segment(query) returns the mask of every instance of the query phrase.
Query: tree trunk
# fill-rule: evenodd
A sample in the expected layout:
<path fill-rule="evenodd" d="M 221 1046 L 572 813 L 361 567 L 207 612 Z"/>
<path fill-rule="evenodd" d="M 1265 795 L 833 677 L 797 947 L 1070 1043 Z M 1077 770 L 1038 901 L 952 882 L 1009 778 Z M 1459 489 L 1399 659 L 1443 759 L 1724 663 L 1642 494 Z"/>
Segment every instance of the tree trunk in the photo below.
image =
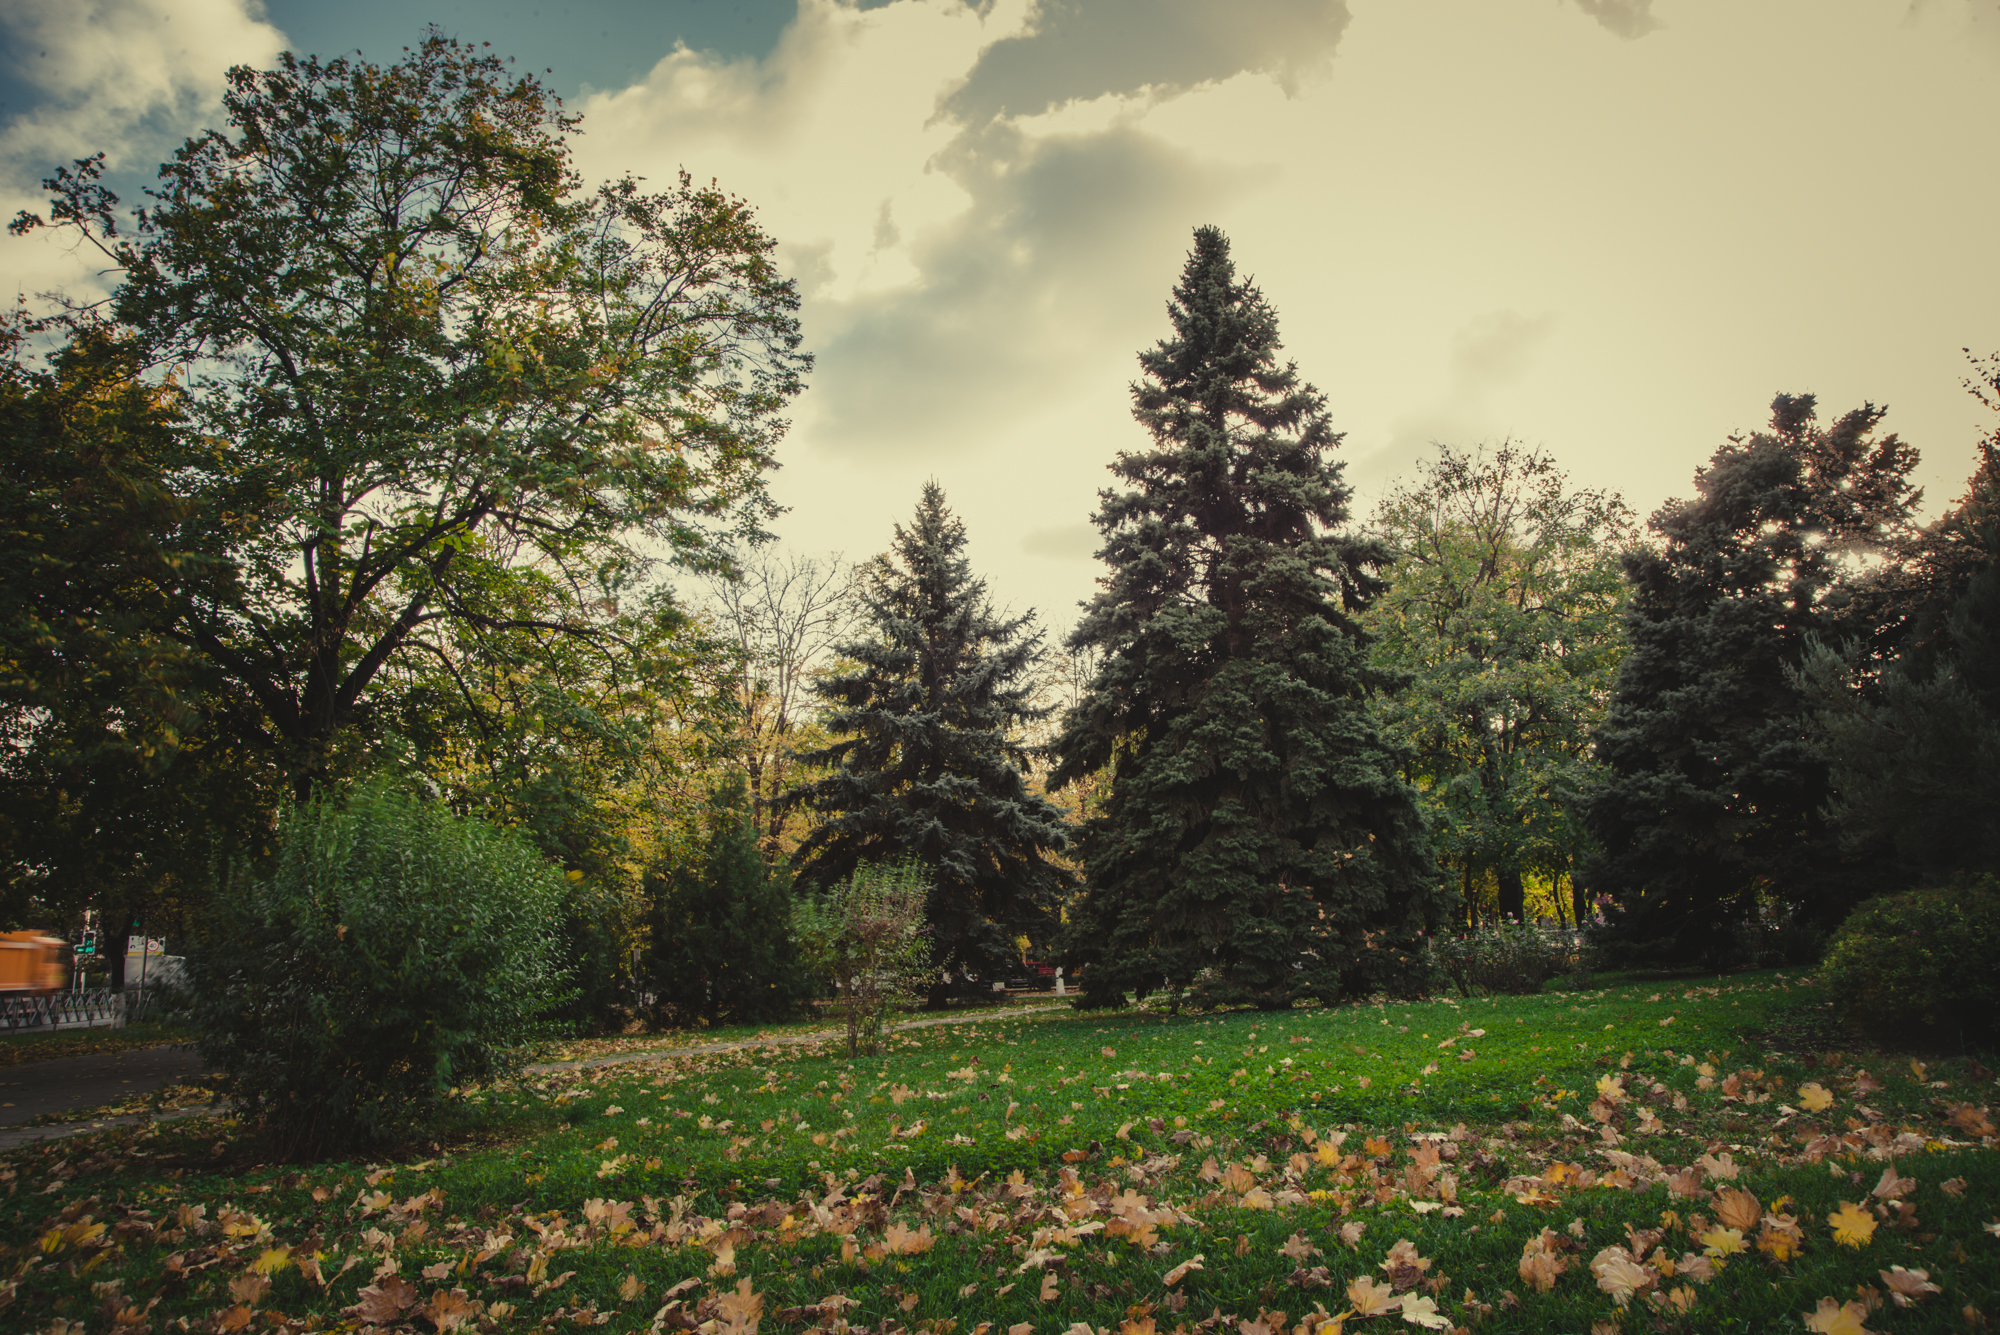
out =
<path fill-rule="evenodd" d="M 106 911 L 102 918 L 104 929 L 100 934 L 100 949 L 104 951 L 109 969 L 109 988 L 115 992 L 122 992 L 125 986 L 126 958 L 132 930 L 136 923 L 136 915 L 124 910 Z"/>
<path fill-rule="evenodd" d="M 1498 910 L 1502 918 L 1518 922 L 1525 922 L 1525 891 L 1521 869 L 1514 865 L 1503 865 L 1497 868 L 1498 896 Z"/>

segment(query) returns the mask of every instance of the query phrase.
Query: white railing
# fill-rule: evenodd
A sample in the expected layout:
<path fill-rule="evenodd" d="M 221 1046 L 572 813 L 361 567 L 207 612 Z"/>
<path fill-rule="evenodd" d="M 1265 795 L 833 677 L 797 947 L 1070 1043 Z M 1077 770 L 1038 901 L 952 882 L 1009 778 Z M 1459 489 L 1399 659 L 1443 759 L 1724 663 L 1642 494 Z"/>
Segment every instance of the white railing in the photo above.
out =
<path fill-rule="evenodd" d="M 154 988 L 133 988 L 118 992 L 106 989 L 58 992 L 37 996 L 0 994 L 0 1031 L 46 1028 L 115 1026 L 142 1019 L 153 1006 Z"/>

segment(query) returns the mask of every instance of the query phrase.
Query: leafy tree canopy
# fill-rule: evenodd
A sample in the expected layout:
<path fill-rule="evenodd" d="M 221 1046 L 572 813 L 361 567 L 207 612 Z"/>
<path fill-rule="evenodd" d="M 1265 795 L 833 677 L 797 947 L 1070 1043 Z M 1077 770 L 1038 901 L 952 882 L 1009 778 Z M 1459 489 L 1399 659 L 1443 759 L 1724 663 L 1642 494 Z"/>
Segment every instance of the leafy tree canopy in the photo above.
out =
<path fill-rule="evenodd" d="M 675 189 L 649 195 L 631 177 L 583 192 L 568 151 L 577 123 L 537 80 L 512 74 L 501 60 L 435 34 L 394 65 L 283 56 L 276 70 L 232 69 L 224 97 L 227 127 L 191 139 L 166 165 L 131 231 L 121 230 L 116 199 L 99 183 L 102 155 L 56 174 L 48 217 L 22 214 L 13 229 L 71 228 L 103 251 L 123 276 L 107 312 L 69 312 L 77 329 L 101 314 L 132 340 L 154 382 L 169 387 L 194 448 L 161 482 L 225 563 L 221 573 L 171 584 L 160 631 L 256 705 L 259 730 L 300 796 L 337 770 L 349 739 L 365 735 L 373 692 L 387 663 L 436 654 L 433 636 L 512 636 L 511 650 L 583 638 L 609 644 L 633 637 L 651 614 L 636 596 L 658 551 L 691 566 L 717 563 L 717 536 L 752 537 L 774 510 L 762 480 L 810 359 L 798 350 L 797 299 L 746 204 L 682 176 Z"/>
<path fill-rule="evenodd" d="M 1694 499 L 1670 502 L 1648 521 L 1656 541 L 1627 554 L 1624 568 L 1634 587 L 1626 622 L 1630 646 L 1597 747 L 1610 776 L 1590 801 L 1586 819 L 1605 850 L 1592 873 L 1593 885 L 1618 897 L 1621 935 L 1632 947 L 1691 959 L 1730 951 L 1729 927 L 1746 923 L 1766 903 L 1789 904 L 1832 922 L 1871 884 L 1872 870 L 1841 857 L 1826 818 L 1828 773 L 1805 730 L 1803 693 L 1792 675 L 1813 641 L 1876 641 L 1883 633 L 1875 600 L 1854 597 L 1867 578 L 1865 559 L 1904 535 L 1917 496 L 1906 482 L 1917 453 L 1893 434 L 1877 434 L 1883 410 L 1867 404 L 1822 427 L 1811 396 L 1779 395 L 1767 430 L 1729 440 L 1697 476 Z"/>
<path fill-rule="evenodd" d="M 1120 454 L 1111 467 L 1128 489 L 1102 492 L 1097 516 L 1108 571 L 1070 641 L 1103 655 L 1090 689 L 1055 742 L 1054 787 L 1109 768 L 1112 785 L 1083 840 L 1089 890 L 1072 912 L 1067 959 L 1082 968 L 1086 1002 L 1117 1005 L 1126 991 L 1206 985 L 1209 997 L 1274 1007 L 1393 979 L 1407 958 L 1400 953 L 1449 901 L 1431 865 L 1417 808 L 1367 703 L 1385 679 L 1371 666 L 1358 612 L 1381 590 L 1387 547 L 1344 530 L 1350 493 L 1329 453 L 1337 446 L 1320 394 L 1278 359 L 1277 316 L 1257 288 L 1237 277 L 1223 233 L 1201 228 L 1168 308 L 1175 333 L 1141 355 L 1134 416 L 1153 438 L 1153 449 Z"/>
<path fill-rule="evenodd" d="M 1379 505 L 1374 522 L 1397 554 L 1390 587 L 1367 613 L 1378 665 L 1406 675 L 1409 684 L 1383 699 L 1384 725 L 1407 750 L 1410 779 L 1422 791 L 1439 857 L 1456 864 L 1469 897 L 1490 876 L 1499 914 L 1525 920 L 1524 875 L 1537 874 L 1553 882 L 1576 869 L 1589 843 L 1581 822 L 1581 800 L 1598 778 L 1588 739 L 1602 715 L 1624 648 L 1622 551 L 1635 537 L 1633 515 L 1614 492 L 1572 488 L 1549 456 L 1505 442 L 1496 449 L 1462 452 L 1443 445 L 1415 484 L 1397 488 Z"/>

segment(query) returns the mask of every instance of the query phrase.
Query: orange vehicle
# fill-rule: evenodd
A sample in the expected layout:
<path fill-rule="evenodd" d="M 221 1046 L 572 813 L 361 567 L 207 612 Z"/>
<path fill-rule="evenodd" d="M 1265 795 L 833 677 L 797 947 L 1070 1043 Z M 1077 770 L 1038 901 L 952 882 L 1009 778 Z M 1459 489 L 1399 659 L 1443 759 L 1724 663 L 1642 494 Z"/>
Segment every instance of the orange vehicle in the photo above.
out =
<path fill-rule="evenodd" d="M 0 933 L 0 996 L 34 996 L 49 995 L 61 990 L 66 980 L 65 954 L 69 942 L 34 931 Z"/>

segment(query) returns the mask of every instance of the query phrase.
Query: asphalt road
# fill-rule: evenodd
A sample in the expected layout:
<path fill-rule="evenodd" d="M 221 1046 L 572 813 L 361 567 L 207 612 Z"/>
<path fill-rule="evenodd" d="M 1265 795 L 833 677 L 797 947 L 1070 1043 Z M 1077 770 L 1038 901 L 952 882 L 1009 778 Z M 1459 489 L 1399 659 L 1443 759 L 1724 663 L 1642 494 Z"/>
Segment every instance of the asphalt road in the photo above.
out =
<path fill-rule="evenodd" d="M 0 1127 L 16 1125 L 38 1116 L 103 1105 L 152 1090 L 169 1081 L 201 1073 L 206 1067 L 196 1051 L 174 1046 L 148 1048 L 64 1058 L 0 1068 Z"/>

